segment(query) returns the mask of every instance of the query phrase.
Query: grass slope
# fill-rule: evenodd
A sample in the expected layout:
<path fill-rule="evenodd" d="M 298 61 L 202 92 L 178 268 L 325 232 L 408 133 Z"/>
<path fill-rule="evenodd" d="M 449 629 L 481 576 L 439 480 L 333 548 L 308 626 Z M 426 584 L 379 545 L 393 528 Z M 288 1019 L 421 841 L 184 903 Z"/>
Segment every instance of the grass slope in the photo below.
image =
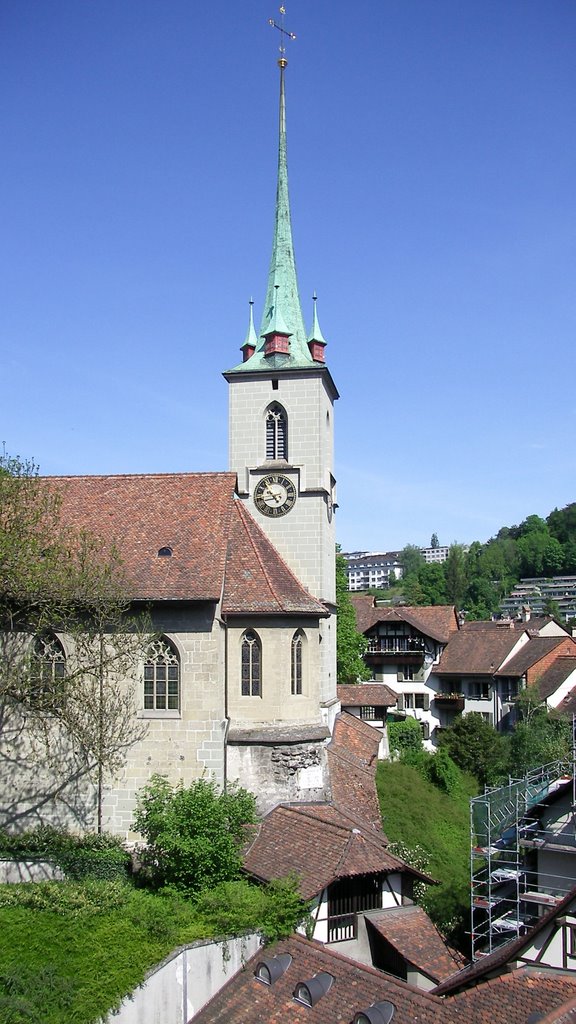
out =
<path fill-rule="evenodd" d="M 384 830 L 390 842 L 399 842 L 408 848 L 425 852 L 427 860 L 426 872 L 440 882 L 439 886 L 429 888 L 422 902 L 437 925 L 462 945 L 464 932 L 468 926 L 469 910 L 469 866 L 470 848 L 469 799 L 478 792 L 476 779 L 462 773 L 460 784 L 455 792 L 449 795 L 425 779 L 416 768 L 402 762 L 379 762 L 377 774 L 377 786 Z"/>

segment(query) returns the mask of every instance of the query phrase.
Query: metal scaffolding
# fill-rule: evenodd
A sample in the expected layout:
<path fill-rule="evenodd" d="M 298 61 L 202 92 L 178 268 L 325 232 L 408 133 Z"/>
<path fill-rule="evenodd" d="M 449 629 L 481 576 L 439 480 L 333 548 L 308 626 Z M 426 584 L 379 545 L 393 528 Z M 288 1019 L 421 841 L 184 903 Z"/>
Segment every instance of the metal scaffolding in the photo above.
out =
<path fill-rule="evenodd" d="M 473 961 L 489 953 L 505 942 L 524 933 L 544 911 L 557 904 L 576 883 L 576 851 L 575 828 L 576 790 L 575 750 L 570 762 L 557 761 L 531 771 L 522 779 L 510 779 L 508 785 L 486 789 L 485 793 L 471 800 L 471 944 Z M 568 794 L 568 814 L 562 828 L 543 828 L 541 824 L 542 811 L 554 793 Z M 538 864 L 542 851 L 556 855 L 571 854 L 568 865 L 563 857 L 563 874 L 553 874 L 549 868 L 543 878 Z"/>

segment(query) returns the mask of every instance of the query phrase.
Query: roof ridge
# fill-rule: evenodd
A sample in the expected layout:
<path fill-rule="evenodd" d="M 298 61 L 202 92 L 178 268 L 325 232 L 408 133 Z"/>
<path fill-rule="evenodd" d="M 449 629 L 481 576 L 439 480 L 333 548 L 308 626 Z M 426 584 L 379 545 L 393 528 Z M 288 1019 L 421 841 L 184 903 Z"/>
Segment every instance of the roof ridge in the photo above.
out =
<path fill-rule="evenodd" d="M 234 477 L 235 473 L 225 470 L 220 471 L 183 471 L 163 472 L 141 473 L 104 473 L 82 474 L 42 474 L 38 479 L 47 481 L 56 480 L 73 480 L 132 479 L 172 478 L 177 477 Z"/>

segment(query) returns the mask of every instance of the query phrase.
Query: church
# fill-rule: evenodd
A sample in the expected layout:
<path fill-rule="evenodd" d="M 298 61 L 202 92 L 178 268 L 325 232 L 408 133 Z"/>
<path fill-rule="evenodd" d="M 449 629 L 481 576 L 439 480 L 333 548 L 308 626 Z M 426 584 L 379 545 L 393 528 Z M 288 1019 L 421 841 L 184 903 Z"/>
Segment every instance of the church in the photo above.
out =
<path fill-rule="evenodd" d="M 327 746 L 339 708 L 336 687 L 334 410 L 337 391 L 325 361 L 325 343 L 314 302 L 311 330 L 306 332 L 298 291 L 288 192 L 285 102 L 286 55 L 281 47 L 277 194 L 271 262 L 260 330 L 255 329 L 252 305 L 240 363 L 223 373 L 229 387 L 229 472 L 49 478 L 62 494 L 62 522 L 117 546 L 135 607 L 150 609 L 154 635 L 138 666 L 134 713 L 143 725 L 140 737 L 126 752 L 126 763 L 115 778 L 105 778 L 102 826 L 129 839 L 136 794 L 155 771 L 187 784 L 204 775 L 220 784 L 236 780 L 256 794 L 263 813 L 282 801 L 319 801 L 331 799 Z M 95 795 L 86 777 L 57 785 L 33 764 L 19 768 L 18 783 L 5 776 L 2 804 L 18 813 L 21 828 L 42 820 L 78 828 L 94 827 Z M 43 654 L 50 675 L 72 655 L 65 636 L 53 635 Z M 25 805 L 37 807 L 28 817 Z"/>

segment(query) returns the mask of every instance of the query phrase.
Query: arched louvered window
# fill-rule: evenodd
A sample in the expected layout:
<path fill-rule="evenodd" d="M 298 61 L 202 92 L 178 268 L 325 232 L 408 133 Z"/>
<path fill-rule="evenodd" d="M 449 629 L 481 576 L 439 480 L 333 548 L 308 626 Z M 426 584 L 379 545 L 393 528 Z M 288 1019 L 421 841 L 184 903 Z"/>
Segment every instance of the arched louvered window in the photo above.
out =
<path fill-rule="evenodd" d="M 273 403 L 268 409 L 266 415 L 266 460 L 270 461 L 288 458 L 287 417 L 286 413 L 282 406 L 277 403 Z"/>
<path fill-rule="evenodd" d="M 149 648 L 144 668 L 144 710 L 169 710 L 177 711 L 180 707 L 180 665 L 178 655 L 171 645 L 163 637 L 152 643 Z"/>
<path fill-rule="evenodd" d="M 30 704 L 48 711 L 61 709 L 65 694 L 66 658 L 64 650 L 58 638 L 52 634 L 38 635 L 34 640 L 30 661 L 30 670 L 27 700 Z"/>
<path fill-rule="evenodd" d="M 298 695 L 302 694 L 303 658 L 303 637 L 301 632 L 297 631 L 292 637 L 291 648 L 291 694 Z"/>
<path fill-rule="evenodd" d="M 261 696 L 261 645 L 257 634 L 252 630 L 247 630 L 242 638 L 241 653 L 241 695 L 246 696 Z"/>

